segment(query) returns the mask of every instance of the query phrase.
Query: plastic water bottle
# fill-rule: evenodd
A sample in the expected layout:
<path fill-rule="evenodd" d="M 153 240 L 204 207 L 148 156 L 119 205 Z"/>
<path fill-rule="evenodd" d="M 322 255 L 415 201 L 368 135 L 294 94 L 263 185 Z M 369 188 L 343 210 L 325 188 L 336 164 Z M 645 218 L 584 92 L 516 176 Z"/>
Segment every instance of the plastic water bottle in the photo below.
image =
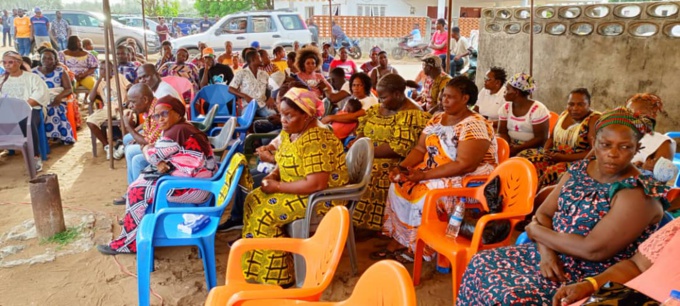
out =
<path fill-rule="evenodd" d="M 451 215 L 447 226 L 445 236 L 451 238 L 456 238 L 460 230 L 460 227 L 462 223 L 465 209 L 466 200 L 463 196 L 458 202 L 455 207 L 454 211 Z"/>
<path fill-rule="evenodd" d="M 672 290 L 670 294 L 670 297 L 661 305 L 664 306 L 680 306 L 680 290 Z"/>

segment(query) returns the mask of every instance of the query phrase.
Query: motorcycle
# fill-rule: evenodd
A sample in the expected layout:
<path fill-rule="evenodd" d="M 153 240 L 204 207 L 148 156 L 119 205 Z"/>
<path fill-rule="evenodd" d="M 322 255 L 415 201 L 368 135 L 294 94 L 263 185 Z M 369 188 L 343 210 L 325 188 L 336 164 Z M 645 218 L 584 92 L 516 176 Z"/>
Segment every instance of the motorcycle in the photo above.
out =
<path fill-rule="evenodd" d="M 432 51 L 427 43 L 423 43 L 419 44 L 414 47 L 408 46 L 408 37 L 404 37 L 398 45 L 398 46 L 393 49 L 391 53 L 393 59 L 398 60 L 402 59 L 406 54 L 410 58 L 419 58 L 431 53 Z"/>
<path fill-rule="evenodd" d="M 330 49 L 331 54 L 334 58 L 336 55 L 336 50 L 337 50 L 344 46 L 347 50 L 349 56 L 354 59 L 360 59 L 362 55 L 362 53 L 361 49 L 359 45 L 359 41 L 357 38 L 356 40 L 348 39 L 350 42 L 346 41 L 342 41 L 341 45 L 336 42 L 333 47 L 333 48 Z"/>

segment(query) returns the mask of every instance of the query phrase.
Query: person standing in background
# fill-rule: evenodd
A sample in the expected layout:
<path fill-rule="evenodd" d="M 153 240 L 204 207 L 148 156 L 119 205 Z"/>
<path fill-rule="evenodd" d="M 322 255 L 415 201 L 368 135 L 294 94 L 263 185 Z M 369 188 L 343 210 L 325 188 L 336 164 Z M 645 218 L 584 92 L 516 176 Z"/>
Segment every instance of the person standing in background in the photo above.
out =
<path fill-rule="evenodd" d="M 51 43 L 49 34 L 50 26 L 49 19 L 42 15 L 41 10 L 38 6 L 34 8 L 35 15 L 30 18 L 31 28 L 31 37 L 37 47 L 41 46 L 45 42 Z M 30 45 L 29 48 L 30 51 Z"/>
<path fill-rule="evenodd" d="M 12 36 L 11 29 L 13 22 L 13 16 L 10 16 L 7 10 L 3 10 L 2 24 L 3 26 L 3 47 L 7 47 L 7 41 L 9 41 L 9 45 L 11 48 L 12 44 Z"/>
<path fill-rule="evenodd" d="M 210 28 L 213 24 L 209 19 L 207 14 L 205 14 L 203 20 L 199 22 L 198 26 L 201 33 L 205 32 L 206 30 Z"/>
<path fill-rule="evenodd" d="M 24 9 L 18 9 L 18 16 L 14 18 L 14 35 L 20 56 L 27 56 L 30 54 L 31 44 L 32 31 L 31 26 L 31 21 L 29 17 L 25 15 Z"/>
<path fill-rule="evenodd" d="M 166 26 L 164 17 L 158 17 L 159 23 L 156 27 L 156 31 L 159 37 L 159 39 L 161 43 L 167 40 L 168 39 L 169 29 L 167 25 Z"/>
<path fill-rule="evenodd" d="M 307 22 L 308 28 L 312 34 L 312 42 L 314 42 L 318 43 L 319 37 L 319 31 L 318 26 L 314 23 L 312 19 L 310 17 Z"/>
<path fill-rule="evenodd" d="M 57 44 L 56 48 L 60 51 L 67 49 L 67 40 L 70 35 L 71 37 L 71 29 L 67 21 L 63 19 L 60 11 L 55 11 L 56 18 L 53 22 L 52 26 L 50 29 L 50 33 L 52 38 Z"/>

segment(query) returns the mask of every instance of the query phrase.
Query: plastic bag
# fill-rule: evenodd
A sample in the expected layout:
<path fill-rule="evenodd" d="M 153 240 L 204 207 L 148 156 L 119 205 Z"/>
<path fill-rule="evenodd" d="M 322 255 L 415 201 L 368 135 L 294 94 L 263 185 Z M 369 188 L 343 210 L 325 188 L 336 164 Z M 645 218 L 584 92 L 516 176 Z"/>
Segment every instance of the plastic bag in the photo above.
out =
<path fill-rule="evenodd" d="M 647 306 L 654 306 L 661 304 L 657 301 L 636 290 L 619 283 L 611 282 L 607 282 L 587 300 L 581 305 L 588 306 Z"/>
<path fill-rule="evenodd" d="M 500 242 L 506 239 L 510 233 L 511 230 L 510 221 L 506 220 L 493 220 L 488 223 L 484 229 L 482 235 L 482 244 L 491 244 Z M 489 213 L 497 213 L 502 211 L 503 196 L 499 195 L 501 182 L 499 177 L 495 176 L 494 178 L 490 179 L 488 183 L 484 188 L 484 195 L 489 207 Z M 463 220 L 458 236 L 462 236 L 468 239 L 472 238 L 477 222 L 487 212 L 478 212 L 467 210 Z"/>

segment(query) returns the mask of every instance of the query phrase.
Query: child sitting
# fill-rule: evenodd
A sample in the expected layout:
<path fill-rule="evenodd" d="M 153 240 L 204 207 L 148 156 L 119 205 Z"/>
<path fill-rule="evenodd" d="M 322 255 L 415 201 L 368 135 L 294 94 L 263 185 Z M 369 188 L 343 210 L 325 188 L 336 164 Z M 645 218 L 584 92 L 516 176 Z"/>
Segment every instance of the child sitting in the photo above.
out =
<path fill-rule="evenodd" d="M 332 127 L 333 131 L 337 138 L 344 142 L 345 138 L 346 138 L 354 132 L 359 122 L 332 122 Z M 344 114 L 353 113 L 361 110 L 362 106 L 361 102 L 355 98 L 350 98 L 345 104 L 341 111 L 336 114 Z"/>

